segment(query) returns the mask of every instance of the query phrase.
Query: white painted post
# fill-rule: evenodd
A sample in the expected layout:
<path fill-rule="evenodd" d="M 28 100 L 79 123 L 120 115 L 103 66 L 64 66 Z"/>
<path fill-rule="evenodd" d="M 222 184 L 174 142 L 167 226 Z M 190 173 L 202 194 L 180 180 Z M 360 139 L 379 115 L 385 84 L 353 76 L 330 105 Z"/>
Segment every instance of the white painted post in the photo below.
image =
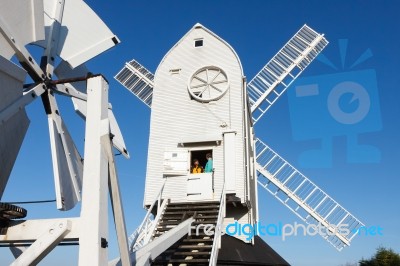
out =
<path fill-rule="evenodd" d="M 122 265 L 131 265 L 129 254 L 128 238 L 127 235 L 124 215 L 123 206 L 121 197 L 119 184 L 114 155 L 112 149 L 112 144 L 109 136 L 102 136 L 102 142 L 103 148 L 106 153 L 108 157 L 109 171 L 109 190 L 111 202 L 114 218 L 114 222 L 116 230 L 120 254 Z"/>
<path fill-rule="evenodd" d="M 236 132 L 234 131 L 226 131 L 228 132 L 224 132 L 223 136 L 224 154 L 224 170 L 225 186 L 226 192 L 234 192 L 236 189 L 236 174 L 235 167 L 236 163 L 235 161 L 236 157 L 235 148 L 235 138 Z"/>
<path fill-rule="evenodd" d="M 84 159 L 84 170 L 82 190 L 81 223 L 81 232 L 79 242 L 79 266 L 96 265 L 108 265 L 108 254 L 107 250 L 108 238 L 108 160 L 101 143 L 102 136 L 109 135 L 108 104 L 108 84 L 102 76 L 96 76 L 88 79 L 87 84 L 87 109 Z"/>

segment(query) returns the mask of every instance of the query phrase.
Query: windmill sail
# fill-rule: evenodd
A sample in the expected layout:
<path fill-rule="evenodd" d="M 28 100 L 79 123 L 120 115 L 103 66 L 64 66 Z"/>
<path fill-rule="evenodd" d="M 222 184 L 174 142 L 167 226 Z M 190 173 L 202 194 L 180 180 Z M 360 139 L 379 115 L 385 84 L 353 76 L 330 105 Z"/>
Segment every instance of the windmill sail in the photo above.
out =
<path fill-rule="evenodd" d="M 149 107 L 151 107 L 152 100 L 152 96 L 154 84 L 154 75 L 135 60 L 132 60 L 124 66 L 121 70 L 114 78 L 118 81 L 126 88 L 130 91 Z"/>
<path fill-rule="evenodd" d="M 0 57 L 0 199 L 1 199 L 12 169 L 28 128 L 30 122 L 26 114 L 25 108 L 18 109 L 9 117 L 4 117 L 5 110 L 13 103 L 22 97 L 22 85 L 25 79 L 26 72 L 1 56 Z"/>
<path fill-rule="evenodd" d="M 0 2 L 0 24 L 7 27 L 11 32 L 13 39 L 18 41 L 22 45 L 26 45 L 30 43 L 42 40 L 45 38 L 43 8 L 43 0 L 31 0 L 27 1 L 21 0 L 4 0 Z M 15 53 L 15 52 L 1 32 L 4 29 L 0 28 L 0 55 L 8 59 L 10 59 Z"/>
<path fill-rule="evenodd" d="M 109 106 L 109 111 L 110 129 L 113 136 L 112 142 L 115 148 L 121 152 L 126 158 L 129 158 L 129 154 L 124 141 L 123 137 L 116 119 L 114 115 L 110 104 Z M 76 77 L 83 77 L 88 75 L 89 71 L 87 67 L 83 64 L 73 69 L 69 65 L 66 61 L 62 61 L 57 67 L 54 71 L 59 78 L 64 79 Z M 71 97 L 74 107 L 75 111 L 84 119 L 86 119 L 86 114 L 87 104 L 86 100 L 84 100 L 77 98 Z M 69 89 L 70 93 L 72 88 L 78 94 L 82 93 L 86 98 L 86 81 L 80 81 L 78 82 L 68 83 L 64 85 Z"/>
<path fill-rule="evenodd" d="M 328 43 L 323 34 L 318 33 L 306 25 L 304 25 L 283 47 L 247 85 L 247 89 L 249 97 L 254 124 L 256 123 L 270 107 L 286 90 L 291 84 L 302 72 L 317 56 L 325 47 Z"/>
<path fill-rule="evenodd" d="M 48 119 L 52 154 L 56 196 L 57 204 L 57 209 L 62 210 L 71 210 L 81 199 L 80 193 L 82 188 L 83 168 L 83 161 L 73 142 L 71 137 L 62 120 L 58 120 L 51 116 Z"/>
<path fill-rule="evenodd" d="M 107 26 L 97 15 L 84 1 L 76 0 L 65 1 L 62 11 L 62 16 L 58 17 L 54 17 L 54 11 L 60 3 L 58 1 L 44 0 L 44 22 L 46 27 L 51 28 L 54 23 L 60 23 L 60 30 L 58 38 L 55 45 L 51 43 L 56 50 L 56 54 L 60 56 L 64 60 L 73 68 L 78 66 L 118 44 L 119 40 L 111 31 Z M 36 43 L 38 45 L 47 48 L 47 44 L 44 40 Z M 47 31 L 45 40 L 49 40 L 50 31 Z"/>
<path fill-rule="evenodd" d="M 258 172 L 263 178 L 259 178 L 258 183 L 286 206 L 304 221 L 308 224 L 319 225 L 325 229 L 321 235 L 325 239 L 340 251 L 344 246 L 349 246 L 351 241 L 361 227 L 364 226 L 361 222 L 310 180 L 296 169 L 260 140 L 256 138 L 256 168 Z"/>
<path fill-rule="evenodd" d="M 74 73 L 83 68 L 84 63 L 119 43 L 118 39 L 86 3 L 80 0 L 57 1 L 49 0 L 2 0 L 0 4 L 0 201 L 6 187 L 11 171 L 30 123 L 24 106 L 41 97 L 48 120 L 57 206 L 61 210 L 71 210 L 81 199 L 81 190 L 85 191 L 79 218 L 57 220 L 56 224 L 48 220 L 24 221 L 13 221 L 26 216 L 26 210 L 11 204 L 2 204 L 0 212 L 1 223 L 4 228 L 1 242 L 6 246 L 15 246 L 15 242 L 33 244 L 25 251 L 16 248 L 18 255 L 12 265 L 26 265 L 37 264 L 56 246 L 62 242 L 71 243 L 79 240 L 80 249 L 79 256 L 81 265 L 98 264 L 106 265 L 107 261 L 106 240 L 108 233 L 107 223 L 108 217 L 107 206 L 107 191 L 109 187 L 119 245 L 124 265 L 130 264 L 127 254 L 126 237 L 122 205 L 120 201 L 118 184 L 114 166 L 103 150 L 104 146 L 101 139 L 110 139 L 128 155 L 119 128 L 108 101 L 108 85 L 103 77 L 98 75 L 89 77 L 73 76 L 67 69 L 77 69 Z M 89 96 L 88 121 L 85 125 L 86 132 L 85 155 L 86 159 L 85 168 L 85 184 L 83 184 L 83 160 L 66 126 L 61 117 L 54 93 L 74 97 L 78 100 L 86 100 Z M 74 80 L 88 80 L 88 92 L 96 92 L 88 95 L 65 83 Z M 70 68 L 58 68 L 57 76 L 70 76 L 73 80 L 53 80 L 54 68 L 61 61 Z M 35 44 L 44 48 L 39 64 L 36 60 L 38 56 L 38 51 L 28 49 L 30 44 Z M 23 69 L 16 66 L 10 61 L 14 55 Z M 21 226 L 33 234 L 27 233 L 14 226 Z M 81 230 L 76 230 L 74 225 L 78 222 Z M 109 128 L 116 130 L 110 134 Z M 31 78 L 25 79 L 27 73 Z M 87 85 L 83 81 L 80 86 Z M 107 115 L 107 105 L 110 108 Z M 51 232 L 46 235 L 41 232 Z M 109 175 L 111 181 L 107 182 Z"/>

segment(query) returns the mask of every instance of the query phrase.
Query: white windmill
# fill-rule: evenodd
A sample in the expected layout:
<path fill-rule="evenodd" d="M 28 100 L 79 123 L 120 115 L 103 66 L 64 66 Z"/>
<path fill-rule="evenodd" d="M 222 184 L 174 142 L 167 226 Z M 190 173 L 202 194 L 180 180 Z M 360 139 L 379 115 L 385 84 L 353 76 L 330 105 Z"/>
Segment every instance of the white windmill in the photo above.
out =
<path fill-rule="evenodd" d="M 112 145 L 127 157 L 129 156 L 117 123 L 108 100 L 108 82 L 100 75 L 91 75 L 86 69 L 84 63 L 119 43 L 118 39 L 95 13 L 81 0 L 56 1 L 48 0 L 5 0 L 0 2 L 0 200 L 2 196 L 18 153 L 29 125 L 29 120 L 24 107 L 41 97 L 48 119 L 54 175 L 57 209 L 65 211 L 69 210 L 82 200 L 80 217 L 74 217 L 62 219 L 14 220 L 14 218 L 22 218 L 27 214 L 23 208 L 0 202 L 0 243 L 11 248 L 16 259 L 12 265 L 27 265 L 36 264 L 60 243 L 79 244 L 79 265 L 106 265 L 108 260 L 107 255 L 108 229 L 108 189 L 110 193 L 122 261 L 129 265 L 127 238 L 113 154 Z M 86 120 L 84 156 L 80 155 L 76 146 L 64 123 L 56 102 L 56 95 L 68 96 L 72 99 L 76 112 Z M 29 45 L 36 45 L 44 49 L 39 63 L 34 58 L 34 53 L 30 53 Z M 22 67 L 16 65 L 10 61 L 14 55 Z"/>
<path fill-rule="evenodd" d="M 144 205 L 148 212 L 142 223 L 130 238 L 131 258 L 140 265 L 151 261 L 153 265 L 178 264 L 216 264 L 221 243 L 221 227 L 236 221 L 240 224 L 254 224 L 258 221 L 257 184 L 268 191 L 304 221 L 309 224 L 320 224 L 327 233 L 322 236 L 339 250 L 349 245 L 362 223 L 263 142 L 254 136 L 253 125 L 259 120 L 328 43 L 324 37 L 305 24 L 247 85 L 240 61 L 233 48 L 218 36 L 200 24 L 196 24 L 163 58 L 154 75 L 134 60 L 127 63 L 114 78 L 151 108 L 150 132 Z M 209 173 L 193 174 L 190 167 L 196 157 L 204 166 L 207 153 L 213 154 L 213 171 Z M 193 225 L 210 224 L 217 227 L 213 236 L 203 234 L 187 235 L 188 231 L 194 233 Z M 236 235 L 241 241 L 253 244 L 255 240 Z M 222 250 L 227 249 L 222 242 Z M 342 231 L 335 228 L 348 229 Z"/>

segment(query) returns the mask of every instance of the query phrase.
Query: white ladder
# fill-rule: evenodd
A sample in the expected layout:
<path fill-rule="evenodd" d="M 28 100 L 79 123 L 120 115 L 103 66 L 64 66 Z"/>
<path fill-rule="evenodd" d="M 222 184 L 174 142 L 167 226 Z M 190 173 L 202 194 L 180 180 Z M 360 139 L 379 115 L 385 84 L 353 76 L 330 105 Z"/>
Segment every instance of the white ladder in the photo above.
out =
<path fill-rule="evenodd" d="M 306 25 L 304 25 L 262 69 L 248 84 L 247 87 L 251 108 L 254 123 L 256 123 L 269 108 L 286 90 L 292 83 L 302 72 L 317 56 L 325 47 L 328 43 L 323 34 L 318 33 Z"/>
<path fill-rule="evenodd" d="M 344 247 L 350 245 L 350 242 L 357 233 L 360 228 L 364 226 L 360 221 L 305 176 L 296 169 L 260 140 L 256 138 L 256 168 L 259 175 L 265 178 L 258 178 L 258 183 L 286 206 L 305 222 L 308 224 L 322 225 L 329 234 L 320 235 L 340 251 Z"/>

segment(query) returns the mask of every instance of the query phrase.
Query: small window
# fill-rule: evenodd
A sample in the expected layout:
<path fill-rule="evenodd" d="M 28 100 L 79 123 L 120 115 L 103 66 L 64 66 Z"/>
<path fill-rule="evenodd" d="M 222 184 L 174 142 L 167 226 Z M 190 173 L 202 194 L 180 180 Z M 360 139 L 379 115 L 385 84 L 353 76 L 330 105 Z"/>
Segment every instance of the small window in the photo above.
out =
<path fill-rule="evenodd" d="M 201 39 L 199 40 L 195 40 L 195 47 L 202 47 L 203 45 L 203 40 Z"/>

